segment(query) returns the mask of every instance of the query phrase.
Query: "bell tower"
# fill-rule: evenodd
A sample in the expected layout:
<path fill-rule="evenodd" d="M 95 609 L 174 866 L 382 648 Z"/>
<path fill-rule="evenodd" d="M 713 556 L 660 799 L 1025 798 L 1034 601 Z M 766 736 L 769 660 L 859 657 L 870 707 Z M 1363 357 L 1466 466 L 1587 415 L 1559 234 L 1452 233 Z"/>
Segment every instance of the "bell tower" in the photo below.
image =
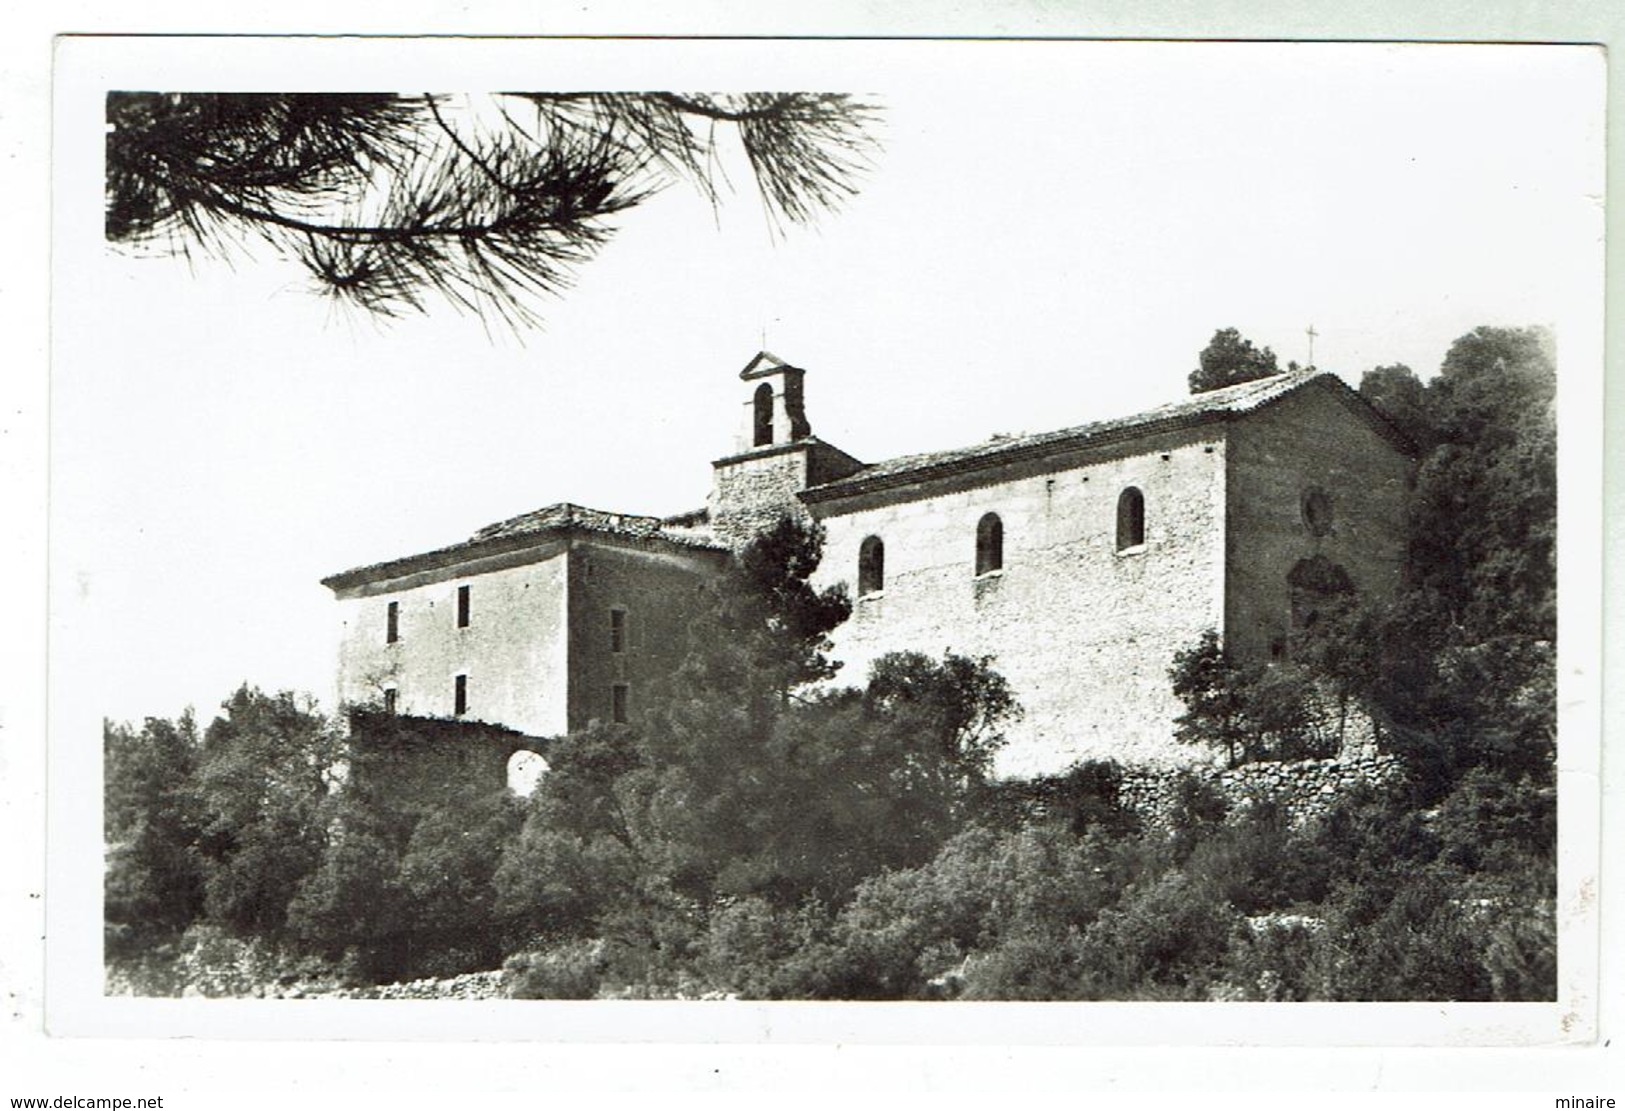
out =
<path fill-rule="evenodd" d="M 747 389 L 733 454 L 714 462 L 713 489 L 708 508 L 714 530 L 731 545 L 741 545 L 784 515 L 803 516 L 807 513 L 798 496 L 804 488 L 850 475 L 864 466 L 858 460 L 812 436 L 805 408 L 804 371 L 765 351 L 760 351 L 738 375 Z"/>
<path fill-rule="evenodd" d="M 742 453 L 758 448 L 784 444 L 810 436 L 810 426 L 805 414 L 804 385 L 805 371 L 787 364 L 769 352 L 760 351 L 740 373 L 740 378 L 751 387 L 745 403 L 744 417 L 735 450 Z"/>

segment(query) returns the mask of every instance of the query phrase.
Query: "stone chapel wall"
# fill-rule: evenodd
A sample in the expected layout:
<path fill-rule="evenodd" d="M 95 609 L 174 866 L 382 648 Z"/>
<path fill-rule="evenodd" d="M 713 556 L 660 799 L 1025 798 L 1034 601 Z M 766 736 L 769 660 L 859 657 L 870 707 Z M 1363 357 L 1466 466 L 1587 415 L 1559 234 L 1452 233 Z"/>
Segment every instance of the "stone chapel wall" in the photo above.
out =
<path fill-rule="evenodd" d="M 1008 730 L 1009 743 L 995 765 L 998 776 L 1049 775 L 1090 757 L 1165 766 L 1189 763 L 1190 751 L 1172 740 L 1171 722 L 1181 710 L 1166 677 L 1173 653 L 1222 621 L 1225 448 L 1222 430 L 1209 426 L 1140 437 L 1130 445 L 1032 461 L 903 488 L 814 503 L 813 509 L 828 531 L 824 559 L 815 580 L 820 587 L 844 581 L 855 598 L 853 617 L 834 633 L 834 656 L 845 663 L 837 682 L 861 685 L 874 658 L 897 650 L 988 656 L 1016 690 L 1026 712 Z M 1118 551 L 1118 498 L 1131 486 L 1144 498 L 1144 543 Z M 1002 568 L 976 575 L 977 524 L 989 511 L 999 514 L 1003 537 Z M 859 549 L 870 535 L 884 544 L 884 589 L 858 596 Z"/>

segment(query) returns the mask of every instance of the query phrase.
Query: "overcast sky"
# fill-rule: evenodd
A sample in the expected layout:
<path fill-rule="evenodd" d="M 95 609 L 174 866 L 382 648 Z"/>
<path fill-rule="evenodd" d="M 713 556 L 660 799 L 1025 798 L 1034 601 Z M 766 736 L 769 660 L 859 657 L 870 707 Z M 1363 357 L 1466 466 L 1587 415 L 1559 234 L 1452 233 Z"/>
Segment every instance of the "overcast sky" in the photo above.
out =
<path fill-rule="evenodd" d="M 560 500 L 627 512 L 670 513 L 704 504 L 712 460 L 730 451 L 744 390 L 736 375 L 762 345 L 805 369 L 813 432 L 865 460 L 1070 425 L 1175 399 L 1214 329 L 1228 326 L 1303 363 L 1313 323 L 1316 364 L 1348 377 L 1396 361 L 1431 374 L 1453 339 L 1479 324 L 1557 326 L 1561 357 L 1598 341 L 1602 65 L 1594 51 L 1552 47 L 1089 44 L 596 44 L 561 54 L 559 45 L 315 56 L 185 40 L 148 55 L 65 52 L 59 101 L 53 390 L 53 621 L 58 692 L 81 712 L 127 719 L 213 709 L 240 681 L 331 696 L 336 639 L 333 599 L 317 580 L 337 570 L 457 542 L 484 524 Z M 885 109 L 872 171 L 844 210 L 775 237 L 744 175 L 718 211 L 680 185 L 622 219 L 617 236 L 564 297 L 541 305 L 546 327 L 517 335 L 435 304 L 431 315 L 384 322 L 334 309 L 295 268 L 259 252 L 225 263 L 132 256 L 101 242 L 100 142 L 106 88 L 793 88 L 861 91 Z"/>

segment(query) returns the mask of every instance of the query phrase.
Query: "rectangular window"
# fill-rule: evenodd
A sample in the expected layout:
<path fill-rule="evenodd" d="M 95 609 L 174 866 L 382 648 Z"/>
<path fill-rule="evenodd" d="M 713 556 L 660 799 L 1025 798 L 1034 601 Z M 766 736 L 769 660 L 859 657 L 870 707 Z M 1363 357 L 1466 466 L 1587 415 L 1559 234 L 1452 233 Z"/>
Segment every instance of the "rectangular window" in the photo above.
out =
<path fill-rule="evenodd" d="M 384 711 L 386 714 L 393 715 L 397 713 L 398 698 L 398 691 L 394 688 L 387 688 L 384 692 Z"/>
<path fill-rule="evenodd" d="M 627 723 L 629 719 L 629 684 L 617 683 L 612 686 L 612 721 L 616 723 Z"/>
<path fill-rule="evenodd" d="M 468 709 L 468 676 L 464 674 L 455 676 L 454 689 L 454 716 L 464 716 Z"/>
<path fill-rule="evenodd" d="M 392 601 L 387 604 L 386 631 L 386 643 L 393 644 L 399 640 L 399 602 Z"/>
<path fill-rule="evenodd" d="M 621 609 L 611 609 L 610 614 L 610 652 L 615 653 L 623 653 L 626 648 L 626 611 Z"/>
<path fill-rule="evenodd" d="M 467 585 L 458 587 L 457 600 L 457 628 L 467 628 L 470 623 L 470 616 L 471 588 Z"/>

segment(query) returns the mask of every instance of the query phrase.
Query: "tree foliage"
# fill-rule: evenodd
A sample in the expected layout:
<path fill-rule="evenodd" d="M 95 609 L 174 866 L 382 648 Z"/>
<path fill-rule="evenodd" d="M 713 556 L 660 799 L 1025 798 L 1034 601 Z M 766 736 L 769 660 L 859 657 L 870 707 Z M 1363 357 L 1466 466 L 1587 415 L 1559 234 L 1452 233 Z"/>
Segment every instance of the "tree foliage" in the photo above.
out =
<path fill-rule="evenodd" d="M 205 820 L 194 783 L 201 748 L 193 716 L 188 712 L 175 722 L 149 717 L 140 730 L 104 722 L 104 836 L 106 844 L 105 917 L 110 948 L 122 948 L 184 929 L 202 912 L 204 876 L 198 848 Z"/>
<path fill-rule="evenodd" d="M 1414 596 L 1442 626 L 1479 641 L 1510 635 L 1555 640 L 1556 368 L 1551 336 L 1541 329 L 1478 329 L 1452 344 L 1437 378 L 1428 385 L 1426 407 L 1437 443 L 1422 461 L 1415 498 L 1412 558 Z"/>
<path fill-rule="evenodd" d="M 1482 763 L 1541 778 L 1549 777 L 1555 752 L 1556 502 L 1555 354 L 1552 336 L 1546 330 L 1484 327 L 1454 342 L 1437 377 L 1423 385 L 1402 368 L 1378 368 L 1362 380 L 1361 392 L 1423 447 L 1412 502 L 1406 584 L 1402 596 L 1381 619 L 1382 651 L 1372 691 L 1397 742 L 1441 792 L 1465 770 Z"/>
<path fill-rule="evenodd" d="M 320 290 L 386 316 L 428 307 L 429 293 L 471 312 L 491 311 L 517 325 L 535 320 L 534 295 L 555 293 L 611 236 L 615 219 L 675 179 L 689 180 L 715 203 L 720 190 L 718 135 L 735 134 L 770 212 L 779 219 L 803 223 L 853 193 L 873 147 L 874 108 L 845 95 L 816 93 L 640 94 L 516 92 L 480 98 L 375 94 L 224 94 L 113 92 L 107 100 L 106 233 L 109 242 L 215 252 L 249 238 L 305 265 Z"/>
<path fill-rule="evenodd" d="M 1428 389 L 1410 368 L 1403 363 L 1374 367 L 1363 374 L 1359 388 L 1360 394 L 1423 452 L 1434 446 L 1435 432 L 1428 411 Z"/>
<path fill-rule="evenodd" d="M 458 973 L 489 968 L 501 960 L 509 939 L 497 907 L 493 876 L 505 848 L 518 832 L 521 804 L 504 790 L 482 791 L 451 784 L 435 804 L 422 801 L 391 805 L 385 793 L 366 795 L 346 790 L 334 797 L 328 810 L 328 838 L 318 865 L 294 893 L 288 909 L 289 930 L 300 946 L 330 958 L 345 957 L 362 978 L 381 981 Z"/>
<path fill-rule="evenodd" d="M 1335 739 L 1322 736 L 1310 702 L 1315 686 L 1313 673 L 1294 664 L 1238 660 L 1225 647 L 1215 630 L 1206 630 L 1197 643 L 1176 653 L 1169 674 L 1173 692 L 1187 707 L 1175 722 L 1175 737 L 1182 742 L 1212 746 L 1223 751 L 1230 766 L 1257 760 L 1303 758 L 1329 755 Z"/>
<path fill-rule="evenodd" d="M 498 870 L 501 905 L 539 932 L 620 925 L 619 944 L 652 945 L 651 924 L 687 921 L 693 931 L 717 902 L 752 897 L 786 908 L 811 898 L 840 903 L 868 874 L 925 862 L 964 820 L 972 787 L 981 782 L 1002 739 L 1000 727 L 1017 709 L 1006 684 L 985 662 L 950 655 L 939 662 L 912 653 L 878 660 L 865 690 L 829 688 L 828 634 L 850 609 L 843 593 L 810 586 L 822 541 L 816 528 L 786 520 L 743 551 L 709 615 L 695 622 L 690 652 L 655 711 L 629 726 L 600 726 L 569 736 L 548 753 L 553 770 L 538 789 L 519 841 Z"/>
<path fill-rule="evenodd" d="M 283 937 L 288 901 L 319 861 L 327 836 L 325 814 L 341 742 L 327 720 L 287 691 L 272 696 L 244 684 L 228 699 L 200 738 L 189 710 L 177 722 L 149 718 L 140 731 L 109 724 L 105 729 L 105 820 L 109 857 L 105 917 L 112 932 L 145 936 L 148 940 L 173 935 L 200 921 L 273 940 Z"/>
<path fill-rule="evenodd" d="M 341 754 L 341 739 L 328 720 L 287 691 L 272 696 L 245 685 L 221 706 L 224 712 L 206 729 L 195 783 L 205 820 L 199 845 L 205 862 L 205 908 L 209 918 L 222 925 L 275 938 L 282 935 L 289 897 L 316 868 L 326 842 L 326 800 L 334 786 L 332 772 Z"/>
<path fill-rule="evenodd" d="M 1188 376 L 1189 392 L 1196 394 L 1250 381 L 1280 373 L 1274 353 L 1267 347 L 1260 349 L 1233 328 L 1218 329 L 1207 346 L 1199 355 L 1199 367 Z"/>

